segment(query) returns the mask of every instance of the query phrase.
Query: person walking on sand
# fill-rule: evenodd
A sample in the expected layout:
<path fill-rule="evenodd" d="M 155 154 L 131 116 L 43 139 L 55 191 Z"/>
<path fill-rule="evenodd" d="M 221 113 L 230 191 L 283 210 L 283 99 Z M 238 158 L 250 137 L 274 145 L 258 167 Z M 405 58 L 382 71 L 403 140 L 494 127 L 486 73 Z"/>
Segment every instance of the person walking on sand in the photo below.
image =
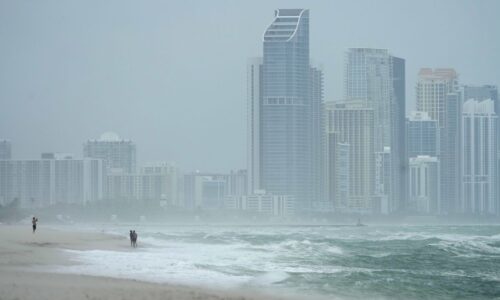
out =
<path fill-rule="evenodd" d="M 133 247 L 133 232 L 131 229 L 129 235 L 130 239 L 131 247 Z"/>
<path fill-rule="evenodd" d="M 132 243 L 134 248 L 138 247 L 137 246 L 137 234 L 134 229 L 132 232 Z"/>
<path fill-rule="evenodd" d="M 35 233 L 38 220 L 36 217 L 33 217 L 32 220 L 32 225 L 33 233 Z"/>

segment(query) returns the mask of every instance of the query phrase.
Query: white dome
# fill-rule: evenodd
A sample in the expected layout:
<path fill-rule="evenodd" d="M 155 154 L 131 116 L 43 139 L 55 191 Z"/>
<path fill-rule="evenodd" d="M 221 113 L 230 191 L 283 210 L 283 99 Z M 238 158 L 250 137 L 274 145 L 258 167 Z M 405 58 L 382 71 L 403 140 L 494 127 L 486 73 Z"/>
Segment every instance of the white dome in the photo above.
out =
<path fill-rule="evenodd" d="M 99 140 L 102 141 L 119 141 L 121 140 L 120 136 L 117 133 L 109 131 L 107 132 L 106 132 L 101 135 Z"/>

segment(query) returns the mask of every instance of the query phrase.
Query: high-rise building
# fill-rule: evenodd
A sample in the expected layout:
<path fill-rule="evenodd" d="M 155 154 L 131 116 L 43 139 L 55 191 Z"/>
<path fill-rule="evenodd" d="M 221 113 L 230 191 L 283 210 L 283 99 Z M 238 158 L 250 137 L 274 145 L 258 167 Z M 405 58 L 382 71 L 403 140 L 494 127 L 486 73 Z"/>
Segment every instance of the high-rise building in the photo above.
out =
<path fill-rule="evenodd" d="M 388 211 L 384 208 L 388 207 L 389 203 L 389 197 L 387 196 L 391 194 L 391 179 L 392 174 L 391 155 L 391 151 L 389 147 L 384 147 L 384 151 L 380 152 L 375 152 L 375 185 L 374 189 L 375 199 L 373 207 L 373 211 L 376 213 L 387 213 Z"/>
<path fill-rule="evenodd" d="M 498 191 L 497 182 L 497 170 L 496 166 L 497 154 L 497 144 L 495 141 L 497 134 L 497 116 L 494 110 L 494 103 L 491 99 L 480 101 L 469 99 L 463 105 L 461 129 L 462 142 L 462 199 L 460 211 L 467 214 L 500 214 L 497 195 Z"/>
<path fill-rule="evenodd" d="M 446 109 L 445 113 L 446 117 L 440 132 L 439 150 L 440 172 L 441 184 L 440 189 L 441 193 L 440 200 L 440 214 L 451 214 L 459 212 L 459 204 L 461 200 L 461 185 L 462 181 L 460 176 L 462 160 L 461 155 L 461 147 L 462 141 L 461 136 L 462 104 L 463 102 L 461 92 L 449 93 L 446 97 Z"/>
<path fill-rule="evenodd" d="M 313 193 L 311 196 L 314 201 L 313 206 L 315 210 L 324 210 L 323 201 L 326 195 L 325 191 L 326 188 L 324 179 L 325 155 L 326 138 L 325 131 L 324 97 L 323 78 L 323 71 L 311 66 L 309 79 L 310 81 L 309 88 L 311 104 L 312 122 L 311 135 L 312 157 L 312 181 L 313 185 L 312 189 Z"/>
<path fill-rule="evenodd" d="M 454 69 L 450 68 L 435 69 L 427 68 L 422 68 L 418 75 L 418 81 L 416 87 L 416 100 L 417 110 L 427 112 L 431 119 L 437 121 L 437 125 L 440 130 L 439 150 L 440 172 L 440 214 L 446 214 L 455 213 L 461 196 L 460 179 L 460 129 L 462 102 L 462 97 L 458 90 L 458 75 Z"/>
<path fill-rule="evenodd" d="M 324 138 L 321 133 L 322 123 L 323 80 L 321 71 L 309 66 L 309 11 L 305 9 L 277 9 L 275 13 L 275 18 L 265 31 L 263 39 L 263 59 L 253 59 L 249 62 L 247 71 L 248 87 L 247 92 L 248 110 L 248 188 L 250 193 L 258 189 L 274 195 L 291 195 L 297 202 L 296 209 L 300 212 L 312 209 L 313 203 L 321 197 L 321 177 L 323 164 L 318 156 L 322 154 Z"/>
<path fill-rule="evenodd" d="M 443 128 L 446 122 L 447 101 L 446 100 L 447 95 L 456 91 L 458 87 L 458 76 L 455 70 L 450 68 L 433 70 L 430 68 L 423 68 L 419 71 L 418 80 L 416 87 L 416 101 L 417 111 L 423 111 L 428 113 L 432 120 L 437 120 L 440 128 Z"/>
<path fill-rule="evenodd" d="M 366 106 L 374 110 L 375 142 L 375 152 L 383 151 L 385 145 L 391 147 L 391 116 L 393 100 L 392 65 L 391 57 L 386 49 L 356 48 L 350 48 L 346 54 L 345 69 L 345 96 L 346 100 L 352 99 L 364 101 Z"/>
<path fill-rule="evenodd" d="M 229 175 L 225 174 L 202 173 L 198 172 L 194 172 L 184 175 L 184 199 L 185 207 L 189 209 L 218 209 L 224 207 L 224 199 L 228 194 L 229 190 L 228 187 Z"/>
<path fill-rule="evenodd" d="M 494 102 L 496 116 L 500 116 L 500 104 L 498 94 L 498 90 L 497 86 L 493 85 L 463 85 L 462 88 L 462 93 L 464 101 L 472 99 L 479 101 L 490 99 Z M 498 152 L 497 155 L 497 173 L 500 173 L 500 123 L 496 122 L 499 127 L 497 129 L 497 135 L 496 140 Z M 500 198 L 500 192 L 496 195 Z M 500 181 L 497 183 L 500 187 Z M 500 175 L 498 179 L 500 180 Z"/>
<path fill-rule="evenodd" d="M 103 161 L 98 159 L 76 159 L 66 156 L 62 159 L 56 155 L 52 155 L 44 154 L 44 158 L 36 160 L 0 160 L 0 202 L 4 203 L 9 203 L 15 199 L 19 199 L 21 207 L 44 207 L 60 203 L 65 204 L 76 204 L 83 205 L 103 199 L 104 194 L 105 172 Z"/>
<path fill-rule="evenodd" d="M 366 106 L 374 110 L 374 121 L 375 131 L 374 146 L 375 152 L 383 152 L 385 147 L 389 147 L 391 151 L 390 158 L 391 169 L 390 182 L 385 184 L 388 188 L 387 195 L 390 202 L 390 211 L 400 210 L 404 205 L 406 193 L 406 174 L 407 164 L 405 156 L 405 132 L 404 128 L 405 122 L 405 60 L 390 55 L 387 49 L 357 48 L 352 48 L 347 51 L 345 66 L 345 98 L 365 102 Z"/>
<path fill-rule="evenodd" d="M 495 113 L 498 115 L 500 111 L 500 106 L 498 102 L 499 101 L 498 94 L 498 90 L 497 86 L 493 85 L 463 85 L 462 88 L 463 97 L 465 101 L 470 99 L 474 99 L 478 101 L 482 101 L 485 100 L 490 99 L 494 102 L 495 108 Z"/>
<path fill-rule="evenodd" d="M 100 159 L 104 160 L 106 168 L 110 171 L 119 171 L 127 173 L 132 173 L 136 172 L 136 145 L 132 141 L 121 139 L 116 133 L 110 132 L 106 132 L 97 140 L 88 140 L 83 146 L 83 151 L 84 157 Z"/>
<path fill-rule="evenodd" d="M 439 213 L 440 206 L 439 201 L 440 193 L 439 174 L 440 170 L 438 157 L 423 156 L 411 157 L 409 159 L 409 197 L 408 210 L 415 213 L 424 214 L 430 214 L 434 215 Z"/>
<path fill-rule="evenodd" d="M 324 206 L 326 211 L 334 211 L 349 207 L 348 200 L 349 202 L 349 167 L 350 161 L 349 157 L 350 151 L 350 144 L 339 142 L 338 137 L 339 133 L 333 132 L 327 132 L 327 145 L 326 150 L 327 154 L 326 159 L 326 204 Z"/>
<path fill-rule="evenodd" d="M 0 140 L 0 160 L 6 160 L 11 159 L 11 142 L 8 140 Z"/>
<path fill-rule="evenodd" d="M 412 111 L 407 120 L 406 130 L 407 144 L 407 154 L 408 158 L 422 156 L 438 157 L 440 155 L 439 148 L 439 129 L 436 120 L 432 120 L 426 112 Z"/>
<path fill-rule="evenodd" d="M 391 149 L 391 201 L 389 209 L 393 211 L 397 210 L 401 211 L 405 210 L 407 193 L 408 160 L 407 155 L 406 132 L 405 128 L 406 118 L 406 93 L 405 60 L 397 57 L 391 56 L 392 70 L 392 82 L 393 98 L 391 110 L 392 116 L 391 120 L 392 128 L 390 149 Z"/>
<path fill-rule="evenodd" d="M 261 116 L 262 94 L 262 58 L 260 57 L 249 59 L 247 65 L 247 150 L 248 190 L 250 194 L 260 189 L 261 157 Z"/>
<path fill-rule="evenodd" d="M 350 101 L 339 103 L 330 103 L 326 104 L 329 139 L 334 135 L 337 143 L 348 144 L 349 153 L 347 156 L 349 160 L 348 172 L 349 184 L 349 193 L 347 201 L 343 199 L 338 199 L 335 203 L 344 203 L 348 206 L 336 207 L 335 210 L 342 212 L 371 213 L 373 208 L 374 186 L 375 182 L 374 141 L 374 109 L 366 107 L 366 101 Z M 330 181 L 332 176 L 336 176 L 340 171 L 334 169 L 329 172 L 328 176 Z M 329 153 L 328 158 L 333 156 Z M 330 166 L 330 161 L 326 163 Z M 329 140 L 328 145 L 332 144 Z M 333 149 L 330 147 L 329 152 Z"/>

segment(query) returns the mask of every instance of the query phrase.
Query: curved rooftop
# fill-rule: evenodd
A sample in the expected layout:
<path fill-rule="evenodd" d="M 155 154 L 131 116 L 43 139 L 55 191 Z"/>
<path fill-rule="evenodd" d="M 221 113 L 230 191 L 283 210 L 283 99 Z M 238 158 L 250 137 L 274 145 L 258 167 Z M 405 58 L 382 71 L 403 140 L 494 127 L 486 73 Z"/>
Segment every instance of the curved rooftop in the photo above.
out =
<path fill-rule="evenodd" d="M 305 9 L 277 9 L 275 12 L 275 17 L 272 23 L 269 25 L 264 34 L 263 41 L 277 42 L 288 41 L 294 37 L 297 31 L 299 25 L 304 15 L 309 10 Z"/>

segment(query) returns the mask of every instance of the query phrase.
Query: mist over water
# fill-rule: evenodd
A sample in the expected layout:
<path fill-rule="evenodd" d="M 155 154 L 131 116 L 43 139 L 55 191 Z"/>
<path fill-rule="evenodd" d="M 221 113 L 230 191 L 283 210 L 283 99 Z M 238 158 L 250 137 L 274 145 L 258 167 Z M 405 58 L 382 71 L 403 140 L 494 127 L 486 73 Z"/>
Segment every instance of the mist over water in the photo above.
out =
<path fill-rule="evenodd" d="M 129 278 L 157 282 L 168 282 L 224 288 L 248 288 L 276 294 L 328 297 L 344 299 L 491 299 L 500 295 L 500 226 L 377 226 L 371 227 L 331 226 L 283 226 L 279 227 L 257 226 L 228 227 L 224 226 L 161 226 L 138 226 L 140 247 L 133 251 L 123 252 L 97 250 L 89 251 L 72 251 L 80 265 L 58 268 L 58 271 Z M 128 226 L 105 227 L 106 232 L 123 234 L 128 232 Z"/>

